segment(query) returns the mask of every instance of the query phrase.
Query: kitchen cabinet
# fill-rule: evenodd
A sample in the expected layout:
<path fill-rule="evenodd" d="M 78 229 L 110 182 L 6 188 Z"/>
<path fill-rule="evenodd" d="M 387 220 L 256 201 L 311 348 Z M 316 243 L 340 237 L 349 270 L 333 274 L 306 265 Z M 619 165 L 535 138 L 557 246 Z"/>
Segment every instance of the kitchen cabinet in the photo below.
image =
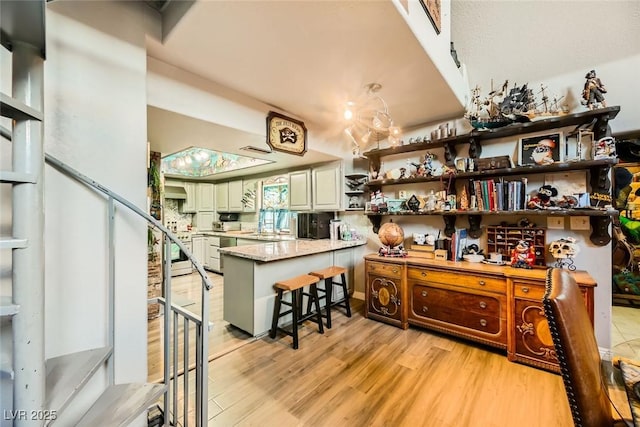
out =
<path fill-rule="evenodd" d="M 205 260 L 205 236 L 194 236 L 192 239 L 192 252 L 197 261 L 201 263 L 204 267 L 206 265 Z"/>
<path fill-rule="evenodd" d="M 215 203 L 216 211 L 220 213 L 221 212 L 228 212 L 229 208 L 229 182 L 224 182 L 215 184 Z"/>
<path fill-rule="evenodd" d="M 213 212 L 215 210 L 214 199 L 214 184 L 210 183 L 198 183 L 197 186 L 198 193 L 197 204 L 197 211 Z"/>
<path fill-rule="evenodd" d="M 293 211 L 307 211 L 312 209 L 311 202 L 311 171 L 307 169 L 305 170 L 297 171 L 289 173 L 289 209 Z"/>
<path fill-rule="evenodd" d="M 180 211 L 183 213 L 196 213 L 197 209 L 197 196 L 196 192 L 198 184 L 191 182 L 184 182 L 184 186 L 186 193 L 186 198 L 180 205 Z"/>
<path fill-rule="evenodd" d="M 542 300 L 545 290 L 545 269 L 515 269 L 508 267 L 448 261 L 438 261 L 421 258 L 382 258 L 375 254 L 365 256 L 366 287 L 365 291 L 366 317 L 406 329 L 410 325 L 426 328 L 506 350 L 508 360 L 522 363 L 559 373 L 559 365 L 542 305 Z M 593 325 L 595 280 L 585 271 L 572 272 L 579 286 Z"/>
<path fill-rule="evenodd" d="M 225 212 L 223 213 L 232 212 L 243 212 L 243 206 L 242 202 L 243 194 L 243 185 L 241 180 L 233 181 L 215 184 L 215 192 L 216 198 L 215 203 L 217 213 Z"/>
<path fill-rule="evenodd" d="M 214 220 L 214 211 L 200 211 L 195 214 L 195 220 L 196 226 L 198 231 L 211 231 L 213 228 L 212 224 Z"/>
<path fill-rule="evenodd" d="M 312 168 L 311 172 L 312 176 L 312 206 L 314 210 L 321 211 L 334 211 L 342 209 L 343 187 L 343 179 L 341 163 L 333 163 Z"/>
<path fill-rule="evenodd" d="M 243 210 L 242 197 L 243 199 L 243 184 L 242 180 L 237 180 L 235 181 L 230 181 L 228 184 L 228 208 L 229 212 L 242 212 Z"/>
<path fill-rule="evenodd" d="M 485 159 L 480 158 L 483 143 L 493 140 L 499 142 L 501 138 L 551 131 L 571 126 L 591 126 L 596 140 L 607 136 L 609 120 L 614 119 L 621 107 L 615 106 L 523 123 L 516 123 L 500 128 L 480 131 L 474 130 L 466 134 L 431 141 L 369 151 L 363 154 L 369 159 L 369 170 L 382 172 L 382 176 L 378 176 L 366 184 L 371 193 L 388 186 L 442 181 L 443 176 L 426 176 L 395 178 L 384 176 L 381 159 L 387 156 L 395 156 L 405 153 L 411 153 L 438 148 L 444 148 L 444 163 L 452 165 L 455 158 L 457 145 L 468 145 L 471 158 L 477 162 Z M 374 232 L 378 231 L 383 217 L 391 215 L 441 215 L 445 223 L 444 232 L 449 238 L 455 230 L 456 216 L 467 215 L 469 223 L 468 232 L 472 236 L 481 234 L 480 224 L 484 215 L 512 214 L 515 209 L 519 215 L 589 216 L 592 231 L 590 239 L 593 244 L 603 246 L 609 243 L 611 239 L 608 231 L 612 215 L 616 215 L 617 211 L 610 209 L 574 209 L 568 208 L 551 210 L 526 208 L 526 197 L 522 198 L 523 209 L 505 208 L 506 203 L 500 208 L 494 192 L 482 190 L 481 193 L 488 198 L 478 199 L 479 209 L 461 211 L 451 210 L 425 211 L 365 212 L 372 223 Z M 479 192 L 476 184 L 494 182 L 494 178 L 503 183 L 503 177 L 507 177 L 583 170 L 588 172 L 590 186 L 587 190 L 592 194 L 596 193 L 606 199 L 610 196 L 610 182 L 608 177 L 611 166 L 617 163 L 617 158 L 608 158 L 570 162 L 557 162 L 546 165 L 530 165 L 460 172 L 451 175 L 446 179 L 459 182 L 458 187 L 473 181 L 475 186 L 469 185 L 469 191 Z M 455 184 L 449 185 L 449 192 L 455 195 Z M 532 190 L 524 188 L 525 197 Z"/>
<path fill-rule="evenodd" d="M 206 268 L 215 272 L 221 272 L 221 263 L 219 251 L 220 245 L 220 237 L 214 236 L 206 236 L 205 239 L 205 259 L 206 261 L 205 266 Z"/>

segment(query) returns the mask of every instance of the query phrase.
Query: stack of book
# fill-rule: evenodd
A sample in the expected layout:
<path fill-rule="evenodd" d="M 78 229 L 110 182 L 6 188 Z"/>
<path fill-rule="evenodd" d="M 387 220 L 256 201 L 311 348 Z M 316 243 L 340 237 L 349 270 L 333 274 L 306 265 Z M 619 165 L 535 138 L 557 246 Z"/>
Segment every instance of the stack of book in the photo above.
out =
<path fill-rule="evenodd" d="M 527 178 L 522 178 L 518 180 L 506 181 L 502 178 L 496 179 L 478 180 L 470 179 L 469 186 L 469 194 L 476 197 L 477 209 L 481 211 L 514 211 L 526 209 L 527 199 Z"/>

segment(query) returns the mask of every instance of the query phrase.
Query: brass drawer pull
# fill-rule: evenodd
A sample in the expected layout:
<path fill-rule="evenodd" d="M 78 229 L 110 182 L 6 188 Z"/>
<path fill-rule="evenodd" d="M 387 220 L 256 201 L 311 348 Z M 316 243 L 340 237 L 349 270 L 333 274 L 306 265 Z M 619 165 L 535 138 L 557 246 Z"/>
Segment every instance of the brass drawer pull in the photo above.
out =
<path fill-rule="evenodd" d="M 427 311 L 428 313 L 428 308 L 427 306 L 423 306 L 422 309 L 422 311 L 426 313 Z"/>
<path fill-rule="evenodd" d="M 479 304 L 480 308 L 485 309 L 487 306 L 486 302 L 482 301 Z"/>
<path fill-rule="evenodd" d="M 481 280 L 479 281 L 479 285 L 484 286 L 485 286 L 486 282 L 485 284 L 485 281 Z"/>
<path fill-rule="evenodd" d="M 422 277 L 426 277 L 427 275 L 427 273 L 423 271 L 422 270 L 421 275 Z"/>
<path fill-rule="evenodd" d="M 522 287 L 522 292 L 524 293 L 528 293 L 530 289 L 527 287 Z"/>
<path fill-rule="evenodd" d="M 481 319 L 480 321 L 480 325 L 483 327 L 486 327 L 487 325 L 487 321 L 485 319 Z"/>
<path fill-rule="evenodd" d="M 395 269 L 392 269 L 392 271 L 394 274 L 398 273 L 399 270 L 397 268 L 393 268 Z"/>
<path fill-rule="evenodd" d="M 423 290 L 421 293 L 421 296 L 424 297 L 428 296 L 428 292 Z"/>

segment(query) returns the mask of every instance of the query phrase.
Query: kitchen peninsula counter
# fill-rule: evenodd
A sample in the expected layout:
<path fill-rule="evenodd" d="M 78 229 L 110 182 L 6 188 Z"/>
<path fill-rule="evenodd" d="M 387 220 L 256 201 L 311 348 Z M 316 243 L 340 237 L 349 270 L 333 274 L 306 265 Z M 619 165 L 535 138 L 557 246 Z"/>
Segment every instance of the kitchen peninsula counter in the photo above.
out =
<path fill-rule="evenodd" d="M 367 244 L 365 240 L 344 241 L 336 240 L 299 240 L 259 243 L 252 245 L 221 248 L 220 252 L 224 257 L 224 320 L 254 336 L 259 336 L 268 332 L 271 325 L 275 296 L 274 284 L 278 281 L 284 280 L 334 265 L 340 265 L 348 269 L 347 279 L 349 288 L 354 290 L 353 271 L 356 261 L 361 259 L 361 255 L 356 256 L 356 249 Z M 341 298 L 342 292 L 335 289 L 333 298 Z M 291 320 L 286 318 L 280 322 L 287 322 Z"/>
<path fill-rule="evenodd" d="M 344 241 L 342 240 L 330 240 L 326 239 L 316 240 L 297 239 L 299 240 L 293 240 L 274 242 L 245 246 L 239 246 L 220 249 L 220 253 L 230 256 L 233 256 L 261 262 L 270 262 L 333 251 L 365 245 L 367 241 L 363 240 Z"/>

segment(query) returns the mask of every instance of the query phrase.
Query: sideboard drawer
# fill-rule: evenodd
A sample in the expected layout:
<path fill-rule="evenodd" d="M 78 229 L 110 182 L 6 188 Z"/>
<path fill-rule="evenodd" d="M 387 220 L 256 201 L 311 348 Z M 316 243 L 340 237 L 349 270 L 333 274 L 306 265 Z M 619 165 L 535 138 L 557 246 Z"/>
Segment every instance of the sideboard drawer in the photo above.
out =
<path fill-rule="evenodd" d="M 398 278 L 402 278 L 403 269 L 404 267 L 400 265 L 388 263 L 371 262 L 367 262 L 367 273 L 370 273 L 387 277 Z"/>
<path fill-rule="evenodd" d="M 514 296 L 517 298 L 533 299 L 534 300 L 541 301 L 544 295 L 545 291 L 545 287 L 541 285 L 523 282 L 514 281 Z"/>
<path fill-rule="evenodd" d="M 494 292 L 498 292 L 506 295 L 506 280 L 497 277 L 475 274 L 466 274 L 458 272 L 454 272 L 416 267 L 410 267 L 408 270 L 408 278 L 419 280 L 425 282 L 440 283 Z"/>
<path fill-rule="evenodd" d="M 500 317 L 501 313 L 501 301 L 495 297 L 480 295 L 475 295 L 459 292 L 447 290 L 416 284 L 412 286 L 412 306 L 415 313 L 420 314 L 424 312 L 423 306 L 453 307 L 457 310 L 463 310 L 487 316 Z"/>

